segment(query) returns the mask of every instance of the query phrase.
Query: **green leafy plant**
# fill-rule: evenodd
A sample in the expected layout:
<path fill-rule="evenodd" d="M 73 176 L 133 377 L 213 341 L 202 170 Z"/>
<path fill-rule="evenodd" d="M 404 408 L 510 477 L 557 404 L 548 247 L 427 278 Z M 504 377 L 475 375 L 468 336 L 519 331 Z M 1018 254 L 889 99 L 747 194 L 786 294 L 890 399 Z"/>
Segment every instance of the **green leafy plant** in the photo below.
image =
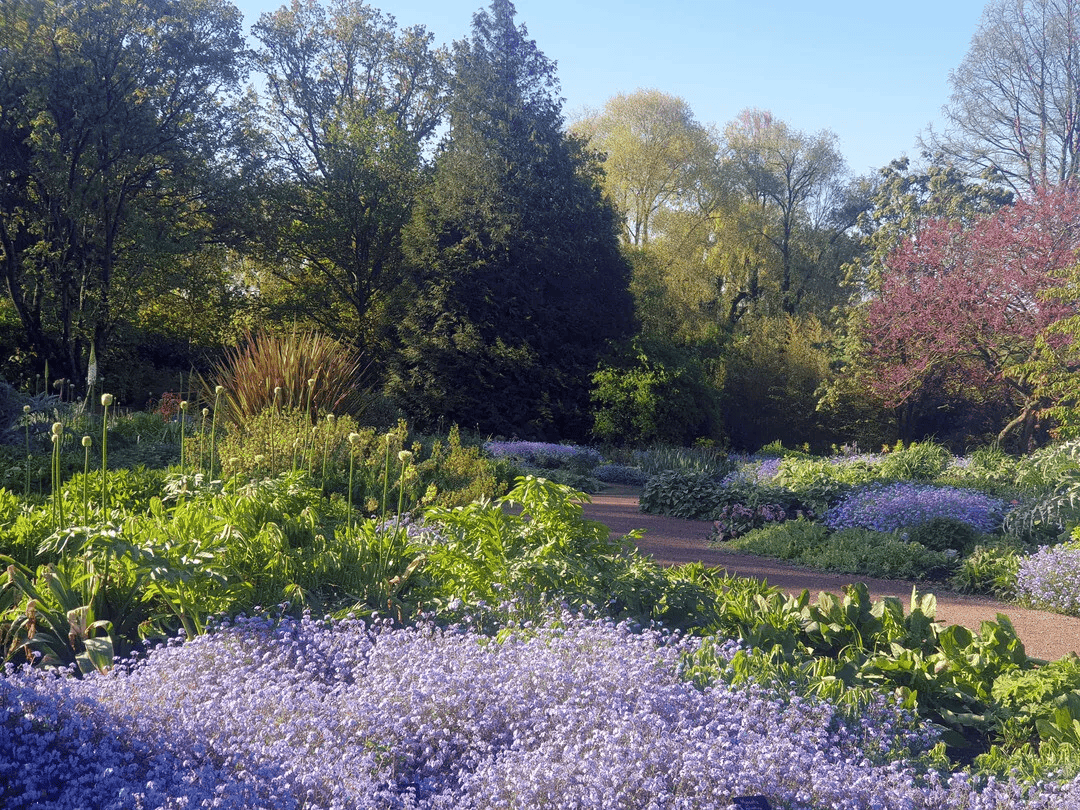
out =
<path fill-rule="evenodd" d="M 1026 550 L 1024 545 L 1009 537 L 1005 537 L 984 545 L 978 545 L 967 555 L 963 558 L 951 581 L 953 587 L 963 593 L 985 593 L 1007 600 L 1014 598 L 1017 575 L 1019 571 L 1021 559 Z"/>
<path fill-rule="evenodd" d="M 878 466 L 878 475 L 885 479 L 927 481 L 932 481 L 946 469 L 951 457 L 948 451 L 944 446 L 932 441 L 910 443 L 906 445 L 899 443 L 888 453 Z"/>
<path fill-rule="evenodd" d="M 722 499 L 722 487 L 715 477 L 706 473 L 687 473 L 671 471 L 657 474 L 647 482 L 642 491 L 639 501 L 641 512 L 670 515 L 674 517 L 703 520 L 711 518 Z"/>

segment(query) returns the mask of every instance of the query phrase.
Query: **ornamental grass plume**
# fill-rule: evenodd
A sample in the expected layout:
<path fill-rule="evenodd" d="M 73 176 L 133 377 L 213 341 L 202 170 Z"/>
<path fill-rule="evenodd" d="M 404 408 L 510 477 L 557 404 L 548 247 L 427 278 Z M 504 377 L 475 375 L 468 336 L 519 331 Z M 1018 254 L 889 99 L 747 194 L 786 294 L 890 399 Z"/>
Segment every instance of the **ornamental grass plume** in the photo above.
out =
<path fill-rule="evenodd" d="M 694 686 L 679 676 L 684 657 L 701 642 L 646 629 L 566 615 L 532 628 L 505 630 L 499 643 L 459 627 L 445 629 L 258 615 L 223 621 L 210 633 L 153 650 L 142 661 L 117 664 L 109 675 L 76 679 L 25 668 L 0 674 L 0 805 L 7 807 L 166 807 L 459 810 L 502 807 L 603 809 L 672 808 L 723 810 L 739 795 L 765 795 L 774 808 L 908 808 L 912 810 L 1048 810 L 1080 807 L 1078 783 L 1038 785 L 1028 796 L 1018 783 L 989 780 L 977 787 L 971 774 L 936 771 L 921 759 L 940 736 L 884 698 L 850 721 L 824 701 L 789 697 L 763 687 Z M 729 641 L 717 655 L 733 656 L 739 646 Z"/>
<path fill-rule="evenodd" d="M 316 331 L 292 332 L 287 335 L 278 335 L 263 331 L 247 333 L 240 345 L 226 351 L 224 359 L 214 367 L 209 378 L 198 378 L 204 394 L 208 398 L 213 389 L 210 379 L 226 389 L 222 416 L 231 425 L 241 425 L 252 416 L 276 405 L 288 411 L 305 409 L 314 425 L 321 414 L 332 412 L 361 415 L 372 396 L 364 381 L 369 364 L 355 348 Z"/>

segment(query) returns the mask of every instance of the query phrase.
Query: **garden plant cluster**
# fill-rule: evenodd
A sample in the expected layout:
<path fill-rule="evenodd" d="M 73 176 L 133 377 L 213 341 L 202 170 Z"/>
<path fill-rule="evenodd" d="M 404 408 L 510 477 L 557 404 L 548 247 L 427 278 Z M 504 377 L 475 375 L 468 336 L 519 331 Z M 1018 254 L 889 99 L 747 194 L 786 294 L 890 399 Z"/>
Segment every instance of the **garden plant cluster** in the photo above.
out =
<path fill-rule="evenodd" d="M 262 409 L 228 418 L 227 392 L 210 386 L 198 407 L 183 398 L 166 412 L 118 414 L 103 397 L 101 410 L 35 399 L 16 425 L 0 496 L 0 650 L 0 806 L 15 808 L 493 808 L 497 807 L 732 808 L 735 796 L 764 795 L 775 808 L 1080 808 L 1080 659 L 1031 660 L 1005 617 L 975 632 L 934 623 L 934 597 L 915 593 L 909 612 L 895 598 L 874 602 L 863 585 L 812 600 L 693 565 L 663 568 L 583 514 L 581 503 L 605 481 L 643 484 L 642 507 L 728 522 L 724 540 L 758 552 L 815 548 L 817 558 L 879 565 L 875 549 L 890 540 L 896 571 L 994 589 L 1008 577 L 1016 597 L 1038 601 L 1034 581 L 1063 594 L 1071 586 L 1046 557 L 1073 554 L 1070 488 L 1080 467 L 1072 444 L 1019 460 L 987 452 L 959 462 L 927 444 L 877 456 L 818 459 L 792 452 L 735 460 L 714 449 L 653 448 L 635 451 L 411 434 L 404 424 L 380 431 L 309 406 L 317 386 L 300 383 L 292 400 L 270 388 Z"/>

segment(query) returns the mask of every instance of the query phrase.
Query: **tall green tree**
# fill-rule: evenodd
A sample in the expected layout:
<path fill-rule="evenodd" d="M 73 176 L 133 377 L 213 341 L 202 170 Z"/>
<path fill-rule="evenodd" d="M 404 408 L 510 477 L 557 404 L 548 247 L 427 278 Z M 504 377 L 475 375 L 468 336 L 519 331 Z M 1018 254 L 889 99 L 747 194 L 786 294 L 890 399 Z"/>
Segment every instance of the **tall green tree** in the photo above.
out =
<path fill-rule="evenodd" d="M 264 108 L 270 138 L 271 186 L 264 199 L 270 224 L 270 263 L 279 279 L 296 290 L 295 299 L 313 322 L 369 347 L 383 338 L 388 302 L 401 280 L 401 236 L 425 179 L 423 149 L 442 119 L 446 103 L 447 53 L 432 46 L 432 36 L 421 26 L 397 30 L 395 20 L 359 0 L 333 0 L 327 9 L 314 0 L 294 0 L 291 6 L 263 15 L 252 31 L 263 45 L 258 56 L 268 84 Z M 313 297 L 312 284 L 322 289 Z"/>
<path fill-rule="evenodd" d="M 408 413 L 428 425 L 441 418 L 486 432 L 538 437 L 585 438 L 590 427 L 589 380 L 608 341 L 626 333 L 632 322 L 628 267 L 620 254 L 616 212 L 603 200 L 597 164 L 578 141 L 565 135 L 554 66 L 515 21 L 515 7 L 507 0 L 494 0 L 489 9 L 475 14 L 470 39 L 455 44 L 449 131 L 438 154 L 433 185 L 413 220 L 411 245 L 415 292 L 402 319 L 400 353 L 393 390 Z"/>
<path fill-rule="evenodd" d="M 699 123 L 686 100 L 653 89 L 612 96 L 600 112 L 575 121 L 570 130 L 588 139 L 590 146 L 604 154 L 604 187 L 625 220 L 624 241 L 635 247 L 645 247 L 656 228 L 655 216 L 663 210 L 703 209 L 703 197 L 708 197 L 715 177 L 717 145 L 709 128 Z"/>
<path fill-rule="evenodd" d="M 799 309 L 800 302 L 821 279 L 817 278 L 824 268 L 814 250 L 807 251 L 802 235 L 830 230 L 835 241 L 854 221 L 836 220 L 836 213 L 846 210 L 842 204 L 846 166 L 833 133 L 826 131 L 811 135 L 795 130 L 766 111 L 748 108 L 724 132 L 726 172 L 744 210 L 742 216 L 752 231 L 772 249 L 775 281 L 782 311 L 794 315 Z"/>
<path fill-rule="evenodd" d="M 186 283 L 174 270 L 176 256 L 192 253 L 209 238 L 244 149 L 234 93 L 242 79 L 245 55 L 238 9 L 222 0 L 101 0 L 6 0 L 0 11 L 0 267 L 12 303 L 38 360 L 52 362 L 53 377 L 85 380 L 91 345 L 100 363 L 108 363 L 110 338 L 143 300 Z"/>

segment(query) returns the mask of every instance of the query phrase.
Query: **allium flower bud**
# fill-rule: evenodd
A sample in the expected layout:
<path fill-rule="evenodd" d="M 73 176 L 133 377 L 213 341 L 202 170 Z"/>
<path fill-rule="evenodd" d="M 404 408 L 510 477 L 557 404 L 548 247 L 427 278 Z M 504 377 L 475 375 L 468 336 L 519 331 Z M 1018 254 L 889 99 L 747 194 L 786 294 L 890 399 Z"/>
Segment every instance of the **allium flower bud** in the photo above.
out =
<path fill-rule="evenodd" d="M 82 446 L 86 448 L 90 447 L 92 443 L 91 436 L 83 436 L 81 442 Z"/>
<path fill-rule="evenodd" d="M 204 418 L 208 417 L 210 412 L 209 408 L 205 407 L 202 410 L 202 415 Z"/>
<path fill-rule="evenodd" d="M 187 400 L 182 400 L 179 406 L 182 411 L 186 413 L 187 409 L 188 411 L 189 404 Z"/>
<path fill-rule="evenodd" d="M 51 427 L 51 431 L 53 435 L 59 435 L 63 432 L 63 427 L 62 423 L 58 422 L 54 422 Z"/>
<path fill-rule="evenodd" d="M 111 406 L 114 401 L 114 397 L 111 393 L 106 393 L 101 395 L 101 402 L 102 406 L 107 407 Z"/>
<path fill-rule="evenodd" d="M 355 444 L 360 438 L 360 434 L 353 432 L 347 436 L 349 444 Z"/>
<path fill-rule="evenodd" d="M 398 457 L 400 461 L 404 463 L 408 463 L 412 459 L 413 455 L 412 451 L 403 450 L 398 453 Z"/>
<path fill-rule="evenodd" d="M 24 404 L 23 409 L 24 414 L 29 414 L 32 410 L 30 405 L 25 405 Z"/>

